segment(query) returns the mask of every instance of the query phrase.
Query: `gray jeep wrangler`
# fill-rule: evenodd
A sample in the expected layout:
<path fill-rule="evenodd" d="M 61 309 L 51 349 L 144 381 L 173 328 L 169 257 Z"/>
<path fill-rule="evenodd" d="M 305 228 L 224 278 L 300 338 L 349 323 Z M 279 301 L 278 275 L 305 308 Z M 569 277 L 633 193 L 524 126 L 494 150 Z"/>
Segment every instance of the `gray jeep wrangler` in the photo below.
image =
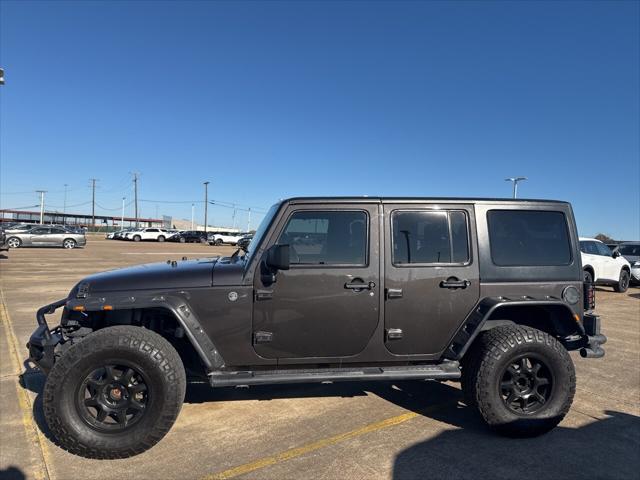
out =
<path fill-rule="evenodd" d="M 126 458 L 150 448 L 168 432 L 180 412 L 188 378 L 203 378 L 213 387 L 336 381 L 461 380 L 465 403 L 476 408 L 489 426 L 507 436 L 537 436 L 555 427 L 568 412 L 575 392 L 575 371 L 569 351 L 578 350 L 587 359 L 604 356 L 599 317 L 589 312 L 594 308 L 594 286 L 583 283 L 579 243 L 571 205 L 558 201 L 424 198 L 292 198 L 272 206 L 245 252 L 239 250 L 230 257 L 175 261 L 126 268 L 92 275 L 79 282 L 65 298 L 37 311 L 38 326 L 29 342 L 30 359 L 48 375 L 42 399 L 46 421 L 63 449 L 90 458 Z M 50 329 L 44 315 L 63 309 L 59 325 Z"/>

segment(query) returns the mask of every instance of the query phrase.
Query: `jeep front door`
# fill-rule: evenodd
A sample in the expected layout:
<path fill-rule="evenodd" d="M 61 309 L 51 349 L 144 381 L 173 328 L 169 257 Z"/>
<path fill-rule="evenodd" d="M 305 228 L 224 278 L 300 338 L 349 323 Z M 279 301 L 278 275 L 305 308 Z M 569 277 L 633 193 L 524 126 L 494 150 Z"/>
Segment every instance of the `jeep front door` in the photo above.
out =
<path fill-rule="evenodd" d="M 278 271 L 273 283 L 268 272 L 258 270 L 254 280 L 255 296 L 253 322 L 253 340 L 255 352 L 266 358 L 319 358 L 351 356 L 361 352 L 372 337 L 378 323 L 379 313 L 379 273 L 378 204 L 358 204 L 354 205 L 331 205 L 331 208 L 321 209 L 312 205 L 291 205 L 277 226 L 272 238 L 272 244 L 290 245 L 290 269 Z"/>
<path fill-rule="evenodd" d="M 474 236 L 470 233 L 475 231 L 474 211 L 472 205 L 434 204 L 416 206 L 409 204 L 388 204 L 384 206 L 385 246 L 385 343 L 388 350 L 395 354 L 437 354 L 444 350 L 460 325 L 479 299 L 479 271 Z"/>

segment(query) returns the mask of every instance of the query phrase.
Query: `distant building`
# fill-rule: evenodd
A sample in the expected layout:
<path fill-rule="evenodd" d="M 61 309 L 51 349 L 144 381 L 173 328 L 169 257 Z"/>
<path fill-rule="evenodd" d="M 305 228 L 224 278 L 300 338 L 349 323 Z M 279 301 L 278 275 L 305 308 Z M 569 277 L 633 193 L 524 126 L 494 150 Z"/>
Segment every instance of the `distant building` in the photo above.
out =
<path fill-rule="evenodd" d="M 91 227 L 93 215 L 83 214 L 52 212 L 45 212 L 43 219 L 45 224 L 64 224 L 69 225 Z M 0 223 L 5 222 L 40 223 L 40 211 L 34 211 L 14 210 L 6 209 L 0 209 Z M 121 222 L 122 218 L 119 216 L 113 216 L 95 215 L 95 225 L 92 227 L 104 227 L 115 228 L 134 227 L 137 220 L 133 217 L 124 217 L 124 223 Z M 138 218 L 138 224 L 141 227 L 171 227 L 171 217 L 164 216 L 162 219 L 146 218 Z"/>

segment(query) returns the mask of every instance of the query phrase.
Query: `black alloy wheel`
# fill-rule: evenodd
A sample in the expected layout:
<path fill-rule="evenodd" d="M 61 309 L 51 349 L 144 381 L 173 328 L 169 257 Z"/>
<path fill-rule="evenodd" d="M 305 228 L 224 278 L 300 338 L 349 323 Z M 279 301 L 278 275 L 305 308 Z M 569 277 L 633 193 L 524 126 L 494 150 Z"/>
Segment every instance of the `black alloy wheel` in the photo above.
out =
<path fill-rule="evenodd" d="M 540 357 L 529 354 L 525 354 L 511 362 L 504 370 L 500 382 L 500 388 L 501 396 L 505 406 L 511 411 L 519 415 L 528 415 L 536 412 L 543 408 L 551 396 L 553 389 L 553 376 L 550 370 Z"/>
<path fill-rule="evenodd" d="M 150 390 L 143 375 L 134 368 L 124 365 L 105 365 L 94 370 L 85 377 L 77 392 L 76 407 L 81 418 L 98 431 L 106 433 L 123 431 L 135 425 L 145 414 L 147 405 L 150 401 Z"/>

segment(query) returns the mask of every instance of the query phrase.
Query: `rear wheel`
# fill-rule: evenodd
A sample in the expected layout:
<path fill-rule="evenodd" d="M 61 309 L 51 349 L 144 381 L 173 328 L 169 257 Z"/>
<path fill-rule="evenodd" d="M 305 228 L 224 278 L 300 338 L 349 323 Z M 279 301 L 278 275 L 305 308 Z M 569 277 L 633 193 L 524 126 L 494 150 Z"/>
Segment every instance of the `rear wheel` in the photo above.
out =
<path fill-rule="evenodd" d="M 186 241 L 185 237 L 180 236 L 182 237 L 179 238 L 179 242 L 182 243 L 186 243 Z"/>
<path fill-rule="evenodd" d="M 214 242 L 216 246 L 218 246 L 222 245 L 223 242 L 222 239 L 216 239 L 218 240 L 214 240 L 216 241 Z"/>
<path fill-rule="evenodd" d="M 54 365 L 46 381 L 43 397 L 44 416 L 48 425 L 61 447 L 75 454 L 89 458 L 124 458 L 138 454 L 150 448 L 168 432 L 178 415 L 185 395 L 186 381 L 184 368 L 177 352 L 165 339 L 154 332 L 137 327 L 117 326 L 97 331 L 69 348 Z"/>
<path fill-rule="evenodd" d="M 157 237 L 157 241 L 159 242 L 163 242 L 165 241 L 165 237 L 161 235 Z"/>
<path fill-rule="evenodd" d="M 15 237 L 11 237 L 6 241 L 7 245 L 11 248 L 18 248 L 21 246 L 22 242 L 19 238 Z"/>
<path fill-rule="evenodd" d="M 564 417 L 570 408 L 575 392 L 575 373 L 572 361 L 567 351 L 554 337 L 536 329 L 519 325 L 497 327 L 482 333 L 476 341 L 475 354 L 466 365 L 468 371 L 463 373 L 463 388 L 468 403 L 477 407 L 487 424 L 493 429 L 506 436 L 527 437 L 540 435 L 554 428 Z"/>
<path fill-rule="evenodd" d="M 76 241 L 72 239 L 65 239 L 62 244 L 63 248 L 68 249 L 72 249 L 76 247 L 77 245 Z"/>
<path fill-rule="evenodd" d="M 620 275 L 618 283 L 614 285 L 614 289 L 616 292 L 623 293 L 627 291 L 629 286 L 630 280 L 630 276 L 629 272 L 625 269 L 622 269 Z"/>

